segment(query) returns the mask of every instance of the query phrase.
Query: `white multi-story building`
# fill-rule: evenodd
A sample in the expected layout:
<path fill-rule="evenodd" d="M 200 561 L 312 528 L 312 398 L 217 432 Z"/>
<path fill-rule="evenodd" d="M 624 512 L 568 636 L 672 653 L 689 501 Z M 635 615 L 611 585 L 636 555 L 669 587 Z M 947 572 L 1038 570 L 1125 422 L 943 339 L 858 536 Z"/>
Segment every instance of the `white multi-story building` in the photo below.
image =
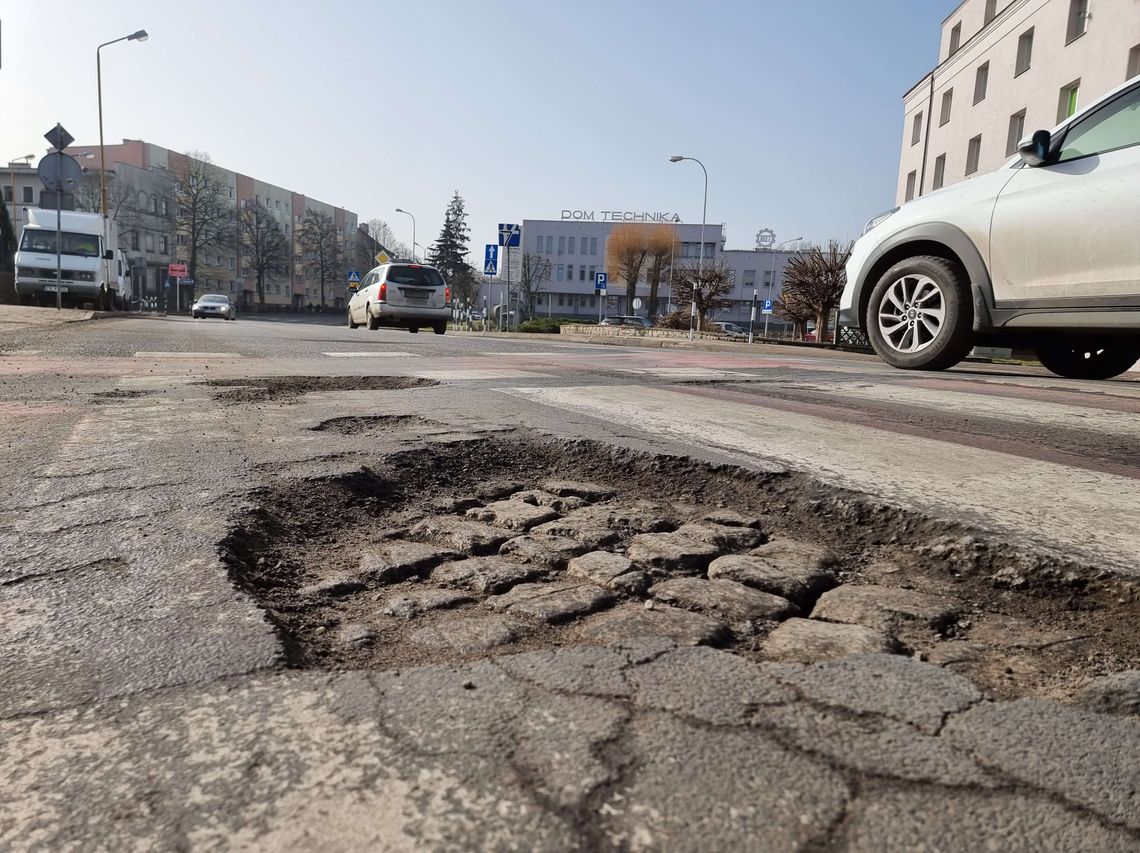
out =
<path fill-rule="evenodd" d="M 996 168 L 1016 153 L 1019 141 L 1038 129 L 1047 129 L 1140 72 L 1140 2 L 1136 0 L 965 0 L 943 21 L 938 65 L 904 95 L 904 127 L 897 191 L 898 203 Z"/>
<path fill-rule="evenodd" d="M 778 298 L 783 267 L 791 253 L 760 249 L 738 250 L 724 248 L 726 227 L 719 223 L 683 223 L 672 214 L 616 211 L 565 211 L 561 220 L 523 220 L 521 251 L 550 261 L 550 279 L 542 287 L 535 304 L 536 314 L 593 320 L 602 315 L 648 314 L 648 304 L 638 310 L 626 304 L 626 286 L 606 264 L 608 238 L 615 226 L 630 222 L 658 224 L 673 231 L 674 252 L 673 265 L 697 265 L 701 255 L 702 229 L 705 264 L 723 264 L 729 268 L 735 284 L 730 307 L 717 312 L 713 319 L 740 322 L 748 321 L 754 293 L 759 301 Z M 661 283 L 655 314 L 664 314 L 674 307 L 668 274 Z M 593 278 L 601 270 L 609 273 L 609 285 L 605 304 L 599 306 Z M 498 302 L 506 278 L 501 274 L 486 294 L 491 304 Z M 644 271 L 635 293 L 647 303 L 649 286 Z M 773 316 L 770 321 L 772 328 L 783 328 L 783 322 Z"/>

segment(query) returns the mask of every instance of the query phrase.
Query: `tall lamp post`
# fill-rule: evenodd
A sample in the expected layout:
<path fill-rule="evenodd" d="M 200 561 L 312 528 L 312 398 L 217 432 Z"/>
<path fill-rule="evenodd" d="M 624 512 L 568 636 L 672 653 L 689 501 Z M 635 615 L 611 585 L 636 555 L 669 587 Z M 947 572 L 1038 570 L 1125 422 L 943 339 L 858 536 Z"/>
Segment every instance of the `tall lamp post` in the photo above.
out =
<path fill-rule="evenodd" d="M 694 341 L 694 329 L 697 313 L 697 305 L 696 296 L 697 288 L 703 279 L 703 265 L 705 241 L 705 229 L 707 209 L 707 199 L 708 179 L 707 170 L 702 162 L 696 158 L 679 155 L 673 155 L 669 157 L 669 161 L 675 163 L 687 160 L 695 162 L 700 166 L 704 175 L 704 190 L 702 210 L 702 217 L 701 240 L 699 256 L 698 279 L 693 291 L 690 321 L 689 340 Z"/>
<path fill-rule="evenodd" d="M 789 240 L 783 241 L 775 245 L 771 250 L 772 254 L 770 258 L 770 278 L 769 287 L 774 288 L 775 282 L 774 272 L 775 262 L 775 255 L 781 246 L 800 241 L 804 238 L 801 236 Z M 769 315 L 765 315 L 765 323 L 764 334 L 767 338 L 768 328 Z"/>
<path fill-rule="evenodd" d="M 414 215 L 410 212 L 397 207 L 395 212 L 407 215 L 412 218 L 413 232 L 413 261 L 416 260 L 415 250 L 416 244 L 415 236 L 416 230 L 416 223 Z"/>
<path fill-rule="evenodd" d="M 131 34 L 102 44 L 97 47 L 97 86 L 99 137 L 100 167 L 100 206 L 103 223 L 103 252 L 107 252 L 108 232 L 108 207 L 106 181 L 106 175 L 101 86 L 101 48 L 123 41 L 136 41 L 143 42 L 148 39 L 148 33 L 144 30 L 139 30 Z"/>
<path fill-rule="evenodd" d="M 15 163 L 20 160 L 24 161 L 26 167 L 35 157 L 34 153 L 15 158 L 10 161 L 10 173 L 12 197 L 11 203 L 12 207 L 14 233 L 19 237 L 19 220 L 17 204 L 15 173 Z"/>

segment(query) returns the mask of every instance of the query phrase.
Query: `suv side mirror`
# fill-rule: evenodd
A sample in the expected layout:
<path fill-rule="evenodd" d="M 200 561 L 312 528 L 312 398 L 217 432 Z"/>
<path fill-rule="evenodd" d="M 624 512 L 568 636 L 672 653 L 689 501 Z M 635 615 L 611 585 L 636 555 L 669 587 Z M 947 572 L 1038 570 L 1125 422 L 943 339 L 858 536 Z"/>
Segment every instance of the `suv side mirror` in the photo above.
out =
<path fill-rule="evenodd" d="M 1022 141 L 1019 146 L 1019 153 L 1023 162 L 1032 167 L 1040 166 L 1047 162 L 1049 158 L 1052 140 L 1050 130 L 1038 130 L 1029 138 Z"/>

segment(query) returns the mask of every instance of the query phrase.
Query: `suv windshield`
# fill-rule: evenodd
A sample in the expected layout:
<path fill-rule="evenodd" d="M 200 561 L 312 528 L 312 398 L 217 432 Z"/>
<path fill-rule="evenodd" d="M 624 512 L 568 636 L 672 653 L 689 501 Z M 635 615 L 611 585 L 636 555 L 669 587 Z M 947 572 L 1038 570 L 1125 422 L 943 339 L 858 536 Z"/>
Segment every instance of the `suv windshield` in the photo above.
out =
<path fill-rule="evenodd" d="M 439 272 L 433 268 L 423 267 L 393 266 L 388 271 L 386 281 L 390 283 L 426 286 L 443 286 L 445 282 Z"/>
<path fill-rule="evenodd" d="M 92 235 L 62 232 L 62 254 L 84 257 L 100 257 L 99 237 Z M 56 254 L 56 235 L 55 231 L 25 229 L 20 246 L 20 251 L 52 254 Z"/>

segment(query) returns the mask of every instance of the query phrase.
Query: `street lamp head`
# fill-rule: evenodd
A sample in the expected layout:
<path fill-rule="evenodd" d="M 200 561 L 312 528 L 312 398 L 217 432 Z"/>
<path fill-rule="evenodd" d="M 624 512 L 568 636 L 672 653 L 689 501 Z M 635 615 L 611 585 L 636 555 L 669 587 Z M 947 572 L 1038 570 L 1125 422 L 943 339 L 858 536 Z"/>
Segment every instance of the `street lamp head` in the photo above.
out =
<path fill-rule="evenodd" d="M 669 161 L 674 163 L 679 162 L 685 159 L 682 155 L 673 155 L 669 157 Z"/>
<path fill-rule="evenodd" d="M 145 42 L 149 38 L 148 34 L 146 30 L 140 30 L 128 36 L 127 35 L 127 40 L 136 40 L 141 42 Z"/>
<path fill-rule="evenodd" d="M 395 212 L 402 213 L 407 213 L 401 208 L 397 208 L 396 207 Z"/>

